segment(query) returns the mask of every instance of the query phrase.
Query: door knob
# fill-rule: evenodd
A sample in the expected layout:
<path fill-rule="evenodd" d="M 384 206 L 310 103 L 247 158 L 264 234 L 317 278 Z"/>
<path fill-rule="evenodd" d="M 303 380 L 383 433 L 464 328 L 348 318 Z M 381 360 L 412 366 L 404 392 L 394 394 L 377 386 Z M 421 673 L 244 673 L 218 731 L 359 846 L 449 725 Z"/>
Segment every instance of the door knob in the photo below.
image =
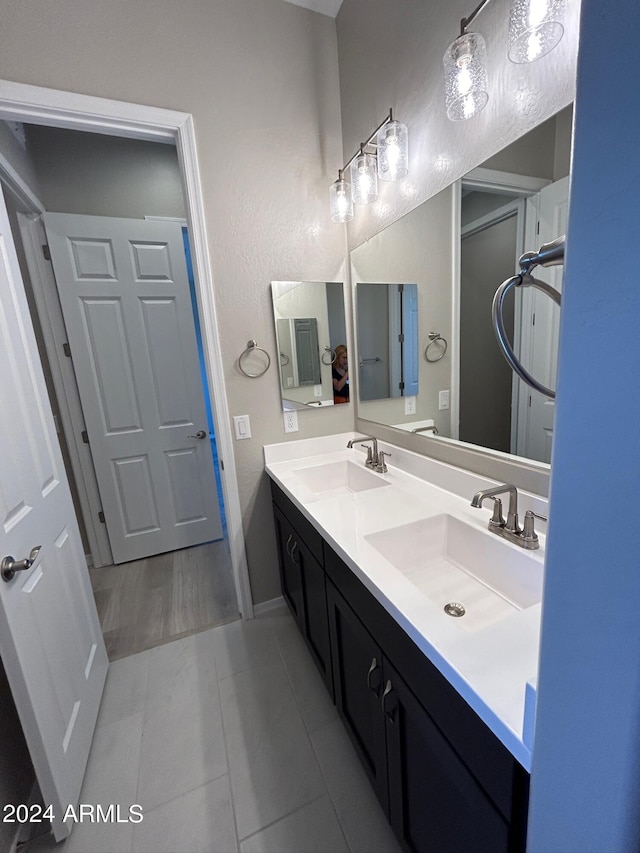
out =
<path fill-rule="evenodd" d="M 199 430 L 195 435 L 191 435 L 187 436 L 190 438 L 203 439 L 207 436 L 207 434 L 204 430 Z"/>
<path fill-rule="evenodd" d="M 11 581 L 17 572 L 28 570 L 36 560 L 42 546 L 38 545 L 31 550 L 29 557 L 15 562 L 13 556 L 8 556 L 4 557 L 0 566 L 0 571 L 3 580 L 7 582 Z"/>

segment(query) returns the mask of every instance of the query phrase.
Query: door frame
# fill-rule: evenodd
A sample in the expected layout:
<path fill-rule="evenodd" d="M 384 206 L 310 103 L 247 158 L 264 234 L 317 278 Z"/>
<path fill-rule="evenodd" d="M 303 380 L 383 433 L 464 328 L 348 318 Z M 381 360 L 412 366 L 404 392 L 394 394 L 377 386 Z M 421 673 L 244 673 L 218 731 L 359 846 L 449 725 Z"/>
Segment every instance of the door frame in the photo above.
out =
<path fill-rule="evenodd" d="M 211 393 L 215 430 L 225 468 L 221 472 L 234 581 L 239 610 L 244 619 L 254 616 L 249 579 L 229 412 L 226 394 L 214 293 L 214 284 L 208 248 L 203 198 L 192 114 L 1 80 L 0 81 L 0 120 L 24 122 L 137 139 L 175 144 L 182 177 L 192 247 L 192 259 L 206 367 Z M 9 183 L 36 205 L 40 203 L 12 168 L 6 163 Z"/>

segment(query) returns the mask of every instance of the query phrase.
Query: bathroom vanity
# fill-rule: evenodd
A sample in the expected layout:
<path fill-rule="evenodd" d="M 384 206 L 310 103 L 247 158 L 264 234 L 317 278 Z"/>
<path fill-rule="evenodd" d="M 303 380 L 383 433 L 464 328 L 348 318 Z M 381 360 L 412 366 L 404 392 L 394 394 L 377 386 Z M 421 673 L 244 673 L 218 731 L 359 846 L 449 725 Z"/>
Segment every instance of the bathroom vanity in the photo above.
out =
<path fill-rule="evenodd" d="M 392 454 L 385 474 L 366 469 L 364 447 L 345 448 L 351 434 L 265 447 L 265 461 L 271 484 L 283 594 L 403 849 L 415 851 L 523 851 L 525 843 L 531 745 L 525 723 L 525 696 L 536 697 L 529 684 L 536 674 L 544 549 L 528 555 L 486 530 L 490 512 L 469 507 L 473 492 L 490 484 L 483 478 L 386 444 L 382 447 Z M 543 511 L 545 501 L 532 495 L 520 495 L 521 510 Z M 446 614 L 443 604 L 465 604 L 464 617 Z M 498 574 L 482 577 L 481 563 Z"/>

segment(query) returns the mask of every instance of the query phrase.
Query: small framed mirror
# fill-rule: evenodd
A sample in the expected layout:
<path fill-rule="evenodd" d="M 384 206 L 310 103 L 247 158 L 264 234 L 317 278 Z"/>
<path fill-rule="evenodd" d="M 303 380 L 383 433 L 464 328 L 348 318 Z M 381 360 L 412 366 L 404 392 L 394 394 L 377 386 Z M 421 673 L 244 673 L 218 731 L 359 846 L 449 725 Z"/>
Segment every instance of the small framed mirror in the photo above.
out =
<path fill-rule="evenodd" d="M 277 360 L 283 411 L 307 408 L 317 408 L 350 401 L 348 367 L 346 357 L 346 327 L 343 282 L 291 281 L 273 281 L 271 285 L 277 348 Z"/>

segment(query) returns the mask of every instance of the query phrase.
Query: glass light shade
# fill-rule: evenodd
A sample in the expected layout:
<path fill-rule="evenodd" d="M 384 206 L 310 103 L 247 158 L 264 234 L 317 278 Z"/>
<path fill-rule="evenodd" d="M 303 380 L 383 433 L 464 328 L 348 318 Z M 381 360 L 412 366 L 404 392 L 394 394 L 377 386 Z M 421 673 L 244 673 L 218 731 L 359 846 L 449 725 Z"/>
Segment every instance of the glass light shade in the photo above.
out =
<path fill-rule="evenodd" d="M 508 46 L 508 58 L 515 63 L 525 63 L 534 61 L 550 52 L 560 41 L 564 32 L 563 22 L 565 6 L 565 0 L 513 0 L 510 11 Z"/>
<path fill-rule="evenodd" d="M 340 177 L 330 188 L 330 209 L 331 221 L 339 223 L 344 223 L 353 219 L 353 203 L 351 195 L 351 188 L 349 183 Z"/>
<path fill-rule="evenodd" d="M 378 193 L 376 159 L 373 155 L 360 152 L 350 166 L 350 173 L 352 189 L 352 196 L 354 203 L 364 205 L 372 203 L 377 199 Z"/>
<path fill-rule="evenodd" d="M 486 68 L 486 45 L 483 37 L 477 33 L 465 33 L 457 38 L 448 48 L 443 58 L 445 81 L 446 112 L 449 119 L 453 121 L 466 120 L 481 110 L 488 102 L 488 88 Z"/>
<path fill-rule="evenodd" d="M 394 181 L 399 180 L 408 174 L 408 131 L 406 125 L 394 120 L 388 123 L 378 131 L 376 138 L 377 150 L 377 172 L 380 179 L 386 181 Z"/>

